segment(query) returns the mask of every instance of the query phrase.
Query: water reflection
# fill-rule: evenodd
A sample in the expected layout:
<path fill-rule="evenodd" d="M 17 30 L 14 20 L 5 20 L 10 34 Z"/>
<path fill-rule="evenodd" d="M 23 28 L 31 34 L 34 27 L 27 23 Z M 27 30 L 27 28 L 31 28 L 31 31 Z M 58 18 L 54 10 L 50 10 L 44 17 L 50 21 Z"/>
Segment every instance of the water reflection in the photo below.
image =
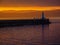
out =
<path fill-rule="evenodd" d="M 60 33 L 59 30 L 60 32 L 60 26 L 59 28 L 60 24 L 54 23 L 53 24 L 47 25 L 37 25 L 25 26 L 11 27 L 0 28 L 0 45 L 52 45 L 57 44 L 58 45 L 60 42 L 60 35 L 59 37 Z"/>
<path fill-rule="evenodd" d="M 43 44 L 46 45 L 44 44 L 48 45 L 48 35 L 49 29 L 49 25 L 42 25 L 42 44 Z M 46 33 L 47 33 L 47 34 L 46 35 Z"/>

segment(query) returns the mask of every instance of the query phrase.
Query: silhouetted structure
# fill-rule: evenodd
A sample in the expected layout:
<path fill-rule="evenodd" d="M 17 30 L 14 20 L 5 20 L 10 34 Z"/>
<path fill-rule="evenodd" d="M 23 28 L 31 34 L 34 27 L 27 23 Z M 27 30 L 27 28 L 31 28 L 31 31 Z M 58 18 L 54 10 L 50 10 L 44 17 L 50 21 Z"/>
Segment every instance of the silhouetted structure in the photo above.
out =
<path fill-rule="evenodd" d="M 42 19 L 45 19 L 44 12 L 42 12 Z"/>
<path fill-rule="evenodd" d="M 0 27 L 7 26 L 15 26 L 28 25 L 35 25 L 46 24 L 50 24 L 50 23 L 49 19 L 46 19 L 44 15 L 44 12 L 42 12 L 42 18 L 40 19 L 29 19 L 19 20 L 21 19 L 17 20 L 0 20 Z"/>

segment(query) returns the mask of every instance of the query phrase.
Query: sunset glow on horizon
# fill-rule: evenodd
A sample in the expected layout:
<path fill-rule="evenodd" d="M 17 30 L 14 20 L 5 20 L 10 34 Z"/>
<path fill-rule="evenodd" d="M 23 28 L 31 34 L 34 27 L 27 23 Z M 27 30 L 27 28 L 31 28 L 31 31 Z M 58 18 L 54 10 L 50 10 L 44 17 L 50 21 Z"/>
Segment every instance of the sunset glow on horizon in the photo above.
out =
<path fill-rule="evenodd" d="M 12 12 L 12 10 L 17 11 L 29 10 L 41 11 L 47 11 L 56 10 L 60 10 L 60 6 L 58 7 L 0 7 L 0 11 L 7 11 L 11 10 Z"/>

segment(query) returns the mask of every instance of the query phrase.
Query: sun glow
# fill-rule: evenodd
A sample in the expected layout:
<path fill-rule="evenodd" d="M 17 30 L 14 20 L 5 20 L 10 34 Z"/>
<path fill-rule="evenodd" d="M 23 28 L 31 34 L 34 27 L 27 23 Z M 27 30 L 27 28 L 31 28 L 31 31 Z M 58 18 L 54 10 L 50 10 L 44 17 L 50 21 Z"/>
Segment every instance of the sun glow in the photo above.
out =
<path fill-rule="evenodd" d="M 47 11 L 56 10 L 60 10 L 60 7 L 0 7 L 0 11 L 6 11 L 13 10 L 18 11 L 27 10 L 31 10 L 42 11 Z"/>

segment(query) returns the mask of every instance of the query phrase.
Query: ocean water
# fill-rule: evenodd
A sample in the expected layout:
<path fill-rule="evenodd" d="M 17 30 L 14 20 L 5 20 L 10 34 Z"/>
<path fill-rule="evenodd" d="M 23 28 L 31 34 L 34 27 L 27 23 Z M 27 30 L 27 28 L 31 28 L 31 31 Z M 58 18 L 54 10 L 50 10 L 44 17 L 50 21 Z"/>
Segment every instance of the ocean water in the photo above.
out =
<path fill-rule="evenodd" d="M 48 25 L 34 25 L 22 26 L 8 27 L 4 27 L 0 28 L 0 45 L 60 45 L 60 21 L 59 23 L 60 20 L 50 20 L 52 23 Z"/>

